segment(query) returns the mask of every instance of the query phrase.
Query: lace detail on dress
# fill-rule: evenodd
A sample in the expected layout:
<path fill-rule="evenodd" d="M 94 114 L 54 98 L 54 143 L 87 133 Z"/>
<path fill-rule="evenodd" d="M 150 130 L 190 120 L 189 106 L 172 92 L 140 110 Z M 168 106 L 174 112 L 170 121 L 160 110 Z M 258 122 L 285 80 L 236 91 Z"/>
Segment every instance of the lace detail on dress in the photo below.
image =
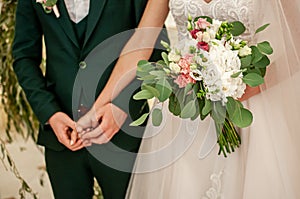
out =
<path fill-rule="evenodd" d="M 221 177 L 223 173 L 221 170 L 219 174 L 215 174 L 215 173 L 211 175 L 210 179 L 212 182 L 212 187 L 209 188 L 206 192 L 206 196 L 203 196 L 202 199 L 222 199 L 221 192 Z"/>
<path fill-rule="evenodd" d="M 238 20 L 244 23 L 247 29 L 244 35 L 244 39 L 250 40 L 253 34 L 254 25 L 252 20 L 254 15 L 254 6 L 252 1 L 246 0 L 213 0 L 209 3 L 207 3 L 203 0 L 170 0 L 169 6 L 177 26 L 179 41 L 185 38 L 189 35 L 186 26 L 187 18 L 189 13 L 193 17 L 204 15 L 221 20 L 235 21 Z"/>

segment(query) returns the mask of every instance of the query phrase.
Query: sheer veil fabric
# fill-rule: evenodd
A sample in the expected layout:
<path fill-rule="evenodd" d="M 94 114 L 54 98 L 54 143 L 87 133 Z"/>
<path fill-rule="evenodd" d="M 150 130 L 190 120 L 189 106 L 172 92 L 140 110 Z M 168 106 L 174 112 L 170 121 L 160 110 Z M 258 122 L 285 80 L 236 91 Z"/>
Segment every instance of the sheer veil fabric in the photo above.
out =
<path fill-rule="evenodd" d="M 300 1 L 284 0 L 212 0 L 209 4 L 201 0 L 170 0 L 169 6 L 177 26 L 179 42 L 187 36 L 186 26 L 185 22 L 189 13 L 193 16 L 206 15 L 219 19 L 240 20 L 249 27 L 244 37 L 251 42 L 270 41 L 275 53 L 271 56 L 271 64 L 268 69 L 265 83 L 261 87 L 261 93 L 242 103 L 252 111 L 254 118 L 253 124 L 249 127 L 241 130 L 242 146 L 226 158 L 217 155 L 218 151 L 218 145 L 212 145 L 206 137 L 210 133 L 211 119 L 207 117 L 203 122 L 199 118 L 194 121 L 179 119 L 168 112 L 167 104 L 155 104 L 163 108 L 163 115 L 164 119 L 162 125 L 158 127 L 153 127 L 150 117 L 136 162 L 134 173 L 131 178 L 126 199 L 146 199 L 150 198 L 165 199 L 181 199 L 185 198 L 194 199 L 216 199 L 220 198 L 227 199 L 262 199 L 269 198 L 280 199 L 284 198 L 293 199 L 300 198 L 300 171 L 299 167 L 300 163 L 300 145 L 298 141 L 300 137 L 300 46 Z M 203 146 L 214 146 L 206 156 L 199 155 Z M 267 29 L 255 35 L 255 29 L 267 23 L 271 23 Z"/>

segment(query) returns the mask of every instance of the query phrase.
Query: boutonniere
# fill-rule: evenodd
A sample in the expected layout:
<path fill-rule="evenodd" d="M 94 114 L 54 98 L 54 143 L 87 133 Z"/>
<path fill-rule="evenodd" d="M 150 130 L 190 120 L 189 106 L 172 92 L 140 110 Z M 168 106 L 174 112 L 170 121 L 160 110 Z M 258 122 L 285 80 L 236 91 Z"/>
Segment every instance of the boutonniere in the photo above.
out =
<path fill-rule="evenodd" d="M 41 3 L 46 13 L 51 13 L 53 11 L 56 17 L 58 18 L 60 17 L 60 13 L 59 12 L 56 4 L 57 2 L 57 0 L 36 0 L 37 3 Z"/>

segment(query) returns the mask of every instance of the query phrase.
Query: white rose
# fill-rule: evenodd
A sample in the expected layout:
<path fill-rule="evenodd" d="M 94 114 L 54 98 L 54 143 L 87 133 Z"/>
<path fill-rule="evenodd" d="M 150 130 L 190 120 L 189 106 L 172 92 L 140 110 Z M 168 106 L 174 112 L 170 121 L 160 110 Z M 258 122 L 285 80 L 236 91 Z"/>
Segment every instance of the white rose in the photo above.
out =
<path fill-rule="evenodd" d="M 208 86 L 206 87 L 211 87 L 211 91 L 218 89 L 217 87 L 219 87 L 221 83 L 221 74 L 217 67 L 215 65 L 211 65 L 206 68 L 206 69 L 201 71 L 203 76 L 204 84 Z"/>
<path fill-rule="evenodd" d="M 170 52 L 168 55 L 168 57 L 169 61 L 174 62 L 178 62 L 180 60 L 181 56 L 173 52 Z"/>
<path fill-rule="evenodd" d="M 170 67 L 171 71 L 177 74 L 180 73 L 181 68 L 180 67 L 178 64 L 172 62 L 169 64 L 169 69 Z"/>
<path fill-rule="evenodd" d="M 210 39 L 210 34 L 208 32 L 204 32 L 202 35 L 202 40 L 207 43 L 209 42 L 211 38 Z"/>
<path fill-rule="evenodd" d="M 249 47 L 247 46 L 242 47 L 244 48 L 239 49 L 239 56 L 243 57 L 244 56 L 250 55 L 252 53 L 252 49 Z"/>

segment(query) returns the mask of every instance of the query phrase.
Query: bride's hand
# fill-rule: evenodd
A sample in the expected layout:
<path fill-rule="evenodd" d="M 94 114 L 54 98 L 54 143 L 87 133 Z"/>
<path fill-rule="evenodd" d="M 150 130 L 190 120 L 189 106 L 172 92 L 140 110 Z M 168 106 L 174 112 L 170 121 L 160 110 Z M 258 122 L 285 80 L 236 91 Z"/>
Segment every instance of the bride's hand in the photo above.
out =
<path fill-rule="evenodd" d="M 255 95 L 259 94 L 261 91 L 260 92 L 260 88 L 259 86 L 255 87 L 251 87 L 247 85 L 244 95 L 240 98 L 239 97 L 239 101 L 243 101 L 248 99 Z"/>
<path fill-rule="evenodd" d="M 91 143 L 102 144 L 106 143 L 111 140 L 112 137 L 119 131 L 121 127 L 124 123 L 127 117 L 126 113 L 118 107 L 111 103 L 107 103 L 101 107 L 93 108 L 84 116 L 77 122 L 77 130 L 82 133 L 79 133 L 82 140 L 85 146 L 91 145 Z"/>

